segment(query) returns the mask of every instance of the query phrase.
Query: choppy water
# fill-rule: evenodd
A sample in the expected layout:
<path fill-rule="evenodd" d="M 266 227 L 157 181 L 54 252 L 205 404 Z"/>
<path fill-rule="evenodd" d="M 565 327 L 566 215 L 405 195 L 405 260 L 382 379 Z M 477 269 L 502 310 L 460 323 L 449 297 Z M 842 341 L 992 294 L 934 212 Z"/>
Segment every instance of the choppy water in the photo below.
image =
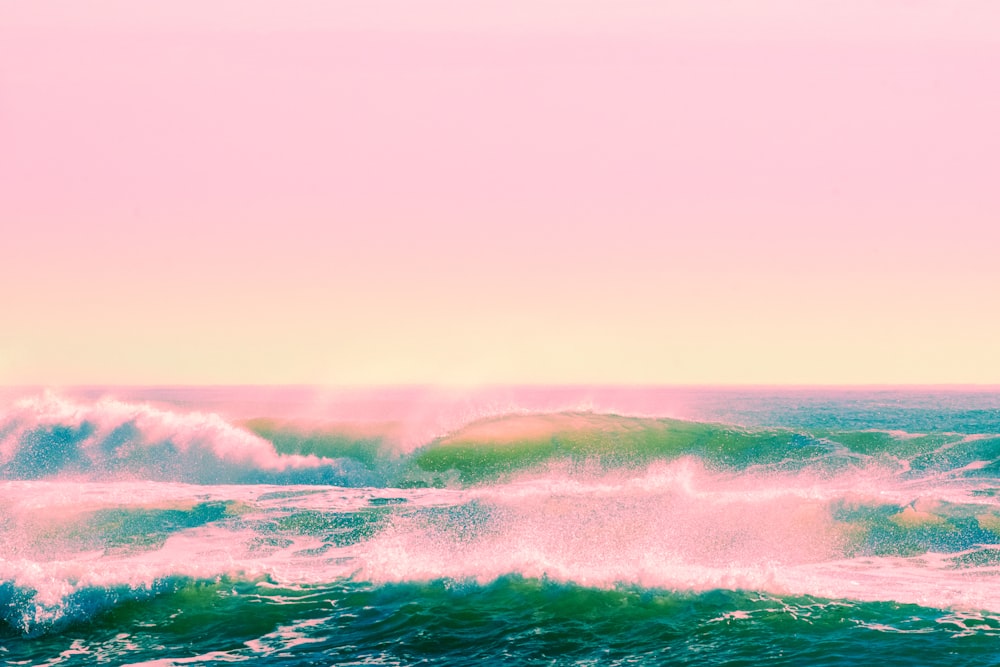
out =
<path fill-rule="evenodd" d="M 0 395 L 0 660 L 10 664 L 414 664 L 751 664 L 763 659 L 784 664 L 999 664 L 1000 654 L 1000 392 L 940 390 L 515 389 L 459 395 L 408 389 L 350 393 L 297 389 L 81 389 L 57 394 L 19 390 Z"/>

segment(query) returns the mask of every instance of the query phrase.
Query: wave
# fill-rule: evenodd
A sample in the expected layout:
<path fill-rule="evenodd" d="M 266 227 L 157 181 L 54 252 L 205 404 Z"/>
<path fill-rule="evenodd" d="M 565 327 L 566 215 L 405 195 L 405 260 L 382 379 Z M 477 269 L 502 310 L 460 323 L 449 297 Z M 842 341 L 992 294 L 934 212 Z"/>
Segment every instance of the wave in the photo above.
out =
<path fill-rule="evenodd" d="M 993 664 L 1000 627 L 1000 447 L 993 398 L 953 402 L 940 420 L 932 398 L 921 398 L 918 419 L 896 419 L 910 408 L 890 405 L 896 418 L 867 421 L 855 407 L 840 407 L 832 420 L 822 405 L 800 419 L 790 403 L 778 419 L 752 425 L 569 409 L 528 411 L 524 405 L 420 419 L 417 431 L 379 419 L 295 419 L 194 401 L 167 406 L 48 394 L 0 409 L 0 660 L 14 664 L 140 664 L 154 666 L 264 661 L 286 664 L 480 664 L 485 661 L 521 664 L 734 664 L 767 659 L 778 664 L 952 664 Z M 219 413 L 187 411 L 196 404 Z"/>
<path fill-rule="evenodd" d="M 279 454 L 271 443 L 247 430 L 230 424 L 216 414 L 194 412 L 182 413 L 159 409 L 145 404 L 131 404 L 105 398 L 92 403 L 78 403 L 50 394 L 17 402 L 0 414 L 0 479 L 38 479 L 56 476 L 70 476 L 87 479 L 143 479 L 213 484 L 224 483 L 265 483 L 269 482 L 350 484 L 357 485 L 370 480 L 365 467 L 350 459 L 336 460 L 313 455 Z"/>
<path fill-rule="evenodd" d="M 467 486 L 503 482 L 531 470 L 639 470 L 653 462 L 694 456 L 718 469 L 741 470 L 759 468 L 791 470 L 808 468 L 829 473 L 864 465 L 894 466 L 913 475 L 939 474 L 994 475 L 1000 465 L 1000 436 L 996 433 L 939 432 L 913 433 L 897 430 L 836 430 L 819 428 L 745 427 L 717 423 L 584 412 L 533 413 L 521 411 L 472 421 L 403 449 L 393 425 L 340 423 L 313 425 L 259 417 L 231 423 L 215 413 L 181 412 L 109 399 L 81 403 L 48 394 L 18 401 L 0 413 L 0 479 L 42 479 L 60 476 L 87 479 L 142 479 L 210 484 L 235 483 L 333 484 L 340 486 Z"/>
<path fill-rule="evenodd" d="M 701 595 L 720 589 L 769 595 L 908 604 L 1000 614 L 1000 439 L 995 430 L 979 433 L 760 427 L 583 412 L 524 413 L 473 420 L 410 449 L 399 448 L 389 432 L 261 419 L 229 421 L 216 414 L 172 411 L 140 403 L 70 401 L 50 394 L 13 403 L 0 417 L 0 623 L 22 635 L 43 634 L 197 586 L 226 585 L 291 589 L 348 585 L 380 588 L 449 582 L 481 588 L 516 579 L 612 591 L 624 588 Z"/>
<path fill-rule="evenodd" d="M 353 488 L 309 485 L 198 485 L 158 482 L 9 481 L 0 483 L 0 578 L 9 611 L 5 622 L 25 633 L 47 632 L 93 616 L 131 599 L 145 599 L 189 582 L 266 581 L 282 586 L 321 586 L 347 581 L 384 585 L 447 580 L 485 586 L 510 576 L 611 590 L 623 586 L 694 593 L 723 589 L 865 601 L 891 601 L 932 607 L 1000 611 L 1000 506 L 986 479 L 955 477 L 906 478 L 897 468 L 862 467 L 831 474 L 814 471 L 720 471 L 689 455 L 634 471 L 567 473 L 551 470 L 527 473 L 505 483 L 448 489 Z"/>
<path fill-rule="evenodd" d="M 939 611 L 911 605 L 846 602 L 806 596 L 780 596 L 734 591 L 687 594 L 628 587 L 602 590 L 511 576 L 481 587 L 441 582 L 373 586 L 348 582 L 319 587 L 288 587 L 226 579 L 216 582 L 188 582 L 154 597 L 132 603 L 87 628 L 88 644 L 49 634 L 24 643 L 10 642 L 10 661 L 35 662 L 45 646 L 63 664 L 123 663 L 156 666 L 272 661 L 287 664 L 413 663 L 474 665 L 489 662 L 533 663 L 545 655 L 545 664 L 663 664 L 726 664 L 765 659 L 779 664 L 860 665 L 881 661 L 891 664 L 954 665 L 957 649 L 964 664 L 994 664 L 1000 617 L 993 614 Z M 122 630 L 146 627 L 145 633 Z"/>

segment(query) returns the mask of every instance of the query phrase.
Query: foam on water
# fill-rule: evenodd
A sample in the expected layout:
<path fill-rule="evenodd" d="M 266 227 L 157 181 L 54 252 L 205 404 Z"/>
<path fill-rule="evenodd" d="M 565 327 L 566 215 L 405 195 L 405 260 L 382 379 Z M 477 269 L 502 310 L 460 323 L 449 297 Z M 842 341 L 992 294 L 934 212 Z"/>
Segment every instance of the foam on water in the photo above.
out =
<path fill-rule="evenodd" d="M 178 413 L 146 405 L 104 400 L 82 404 L 49 395 L 15 403 L 0 415 L 0 600 L 5 624 L 29 635 L 56 631 L 132 600 L 147 599 L 197 582 L 246 581 L 293 587 L 356 581 L 384 585 L 445 580 L 485 586 L 512 576 L 611 590 L 624 587 L 691 592 L 734 590 L 857 601 L 891 601 L 970 613 L 1000 613 L 1000 484 L 992 474 L 998 458 L 996 434 L 750 431 L 730 427 L 571 414 L 511 421 L 518 429 L 531 424 L 534 449 L 506 449 L 492 421 L 427 443 L 406 456 L 394 450 L 370 460 L 279 452 L 272 443 L 211 413 Z M 305 626 L 287 625 L 260 639 L 254 650 L 265 655 L 271 646 L 312 640 Z M 392 480 L 419 481 L 429 470 L 444 488 L 403 488 Z M 446 466 L 477 465 L 467 480 Z"/>
<path fill-rule="evenodd" d="M 509 573 L 608 588 L 623 584 L 678 590 L 736 589 L 866 600 L 889 600 L 936 606 L 1000 610 L 1000 580 L 995 562 L 997 534 L 980 526 L 999 514 L 995 499 L 969 495 L 971 488 L 963 479 L 960 489 L 934 485 L 894 484 L 892 474 L 882 469 L 860 470 L 823 479 L 807 472 L 791 475 L 717 474 L 694 459 L 653 466 L 638 478 L 621 476 L 585 481 L 562 475 L 539 477 L 469 492 L 482 506 L 449 520 L 421 515 L 400 517 L 366 546 L 360 576 L 377 581 L 471 579 L 483 584 Z M 881 556 L 878 551 L 910 550 L 910 543 L 934 545 L 934 531 L 957 538 L 964 527 L 968 548 L 952 554 L 925 550 L 914 556 Z M 865 509 L 882 515 L 868 523 L 850 518 Z M 974 507 L 948 505 L 958 498 L 976 498 Z M 886 543 L 870 546 L 865 540 L 882 534 Z M 973 544 L 976 538 L 986 538 L 991 544 Z M 982 519 L 969 529 L 968 518 Z"/>
<path fill-rule="evenodd" d="M 630 585 L 671 590 L 704 591 L 719 588 L 1000 611 L 1000 554 L 996 545 L 971 542 L 994 533 L 983 529 L 967 536 L 964 550 L 946 553 L 925 548 L 912 555 L 881 555 L 878 550 L 894 551 L 892 543 L 866 547 L 866 539 L 882 530 L 886 539 L 934 546 L 934 533 L 957 537 L 969 517 L 1000 517 L 995 497 L 978 497 L 975 507 L 951 505 L 958 494 L 951 487 L 895 485 L 885 470 L 860 470 L 823 479 L 807 473 L 768 476 L 713 472 L 694 458 L 656 465 L 634 478 L 620 474 L 584 479 L 560 472 L 474 489 L 357 489 L 287 486 L 198 486 L 147 482 L 132 496 L 117 484 L 52 481 L 6 482 L 0 487 L 0 503 L 9 532 L 0 569 L 14 616 L 5 620 L 29 632 L 91 615 L 125 598 L 146 597 L 190 580 L 216 580 L 221 577 L 264 578 L 284 585 L 321 584 L 344 579 L 382 583 L 447 579 L 485 584 L 511 574 L 602 588 Z M 122 513 L 114 529 L 104 526 L 105 540 L 79 542 L 79 535 L 105 507 Z M 875 524 L 851 518 L 864 511 L 881 513 Z M 166 525 L 154 511 L 178 513 Z M 118 524 L 133 521 L 132 533 L 122 534 Z M 221 510 L 205 514 L 210 503 L 222 503 Z"/>
<path fill-rule="evenodd" d="M 352 481 L 352 475 L 360 474 L 358 467 L 350 462 L 317 457 L 278 453 L 269 441 L 228 423 L 216 414 L 195 412 L 177 413 L 142 404 L 133 404 L 105 398 L 91 404 L 73 402 L 48 393 L 40 397 L 19 400 L 0 414 L 0 479 L 38 479 L 56 474 L 87 478 L 176 480 L 203 483 L 265 481 L 269 479 L 308 480 L 336 482 Z"/>

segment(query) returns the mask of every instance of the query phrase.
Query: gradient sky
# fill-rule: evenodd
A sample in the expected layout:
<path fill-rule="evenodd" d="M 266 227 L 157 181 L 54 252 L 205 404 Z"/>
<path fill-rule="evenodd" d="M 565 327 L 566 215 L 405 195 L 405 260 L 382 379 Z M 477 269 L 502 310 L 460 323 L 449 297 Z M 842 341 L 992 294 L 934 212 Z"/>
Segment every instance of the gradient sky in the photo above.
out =
<path fill-rule="evenodd" d="M 1000 383 L 1000 4 L 992 0 L 739 0 L 674 1 L 456 0 L 148 0 L 11 0 L 0 4 L 0 383 L 577 383 Z"/>

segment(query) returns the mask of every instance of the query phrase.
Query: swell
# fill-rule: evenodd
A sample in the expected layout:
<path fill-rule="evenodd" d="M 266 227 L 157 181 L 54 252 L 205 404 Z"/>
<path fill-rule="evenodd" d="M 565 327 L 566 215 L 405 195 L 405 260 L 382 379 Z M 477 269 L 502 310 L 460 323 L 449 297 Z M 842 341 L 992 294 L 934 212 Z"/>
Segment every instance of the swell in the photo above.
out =
<path fill-rule="evenodd" d="M 481 664 L 485 662 L 523 664 L 742 664 L 765 659 L 776 664 L 852 665 L 881 664 L 953 664 L 957 650 L 966 665 L 995 664 L 995 641 L 1000 632 L 1000 616 L 960 613 L 889 603 L 853 603 L 808 596 L 780 596 L 734 591 L 678 593 L 629 587 L 601 590 L 513 576 L 483 586 L 442 582 L 374 585 L 350 582 L 321 586 L 292 587 L 227 579 L 215 582 L 186 582 L 158 596 L 121 604 L 74 633 L 38 637 L 29 642 L 7 637 L 4 656 L 12 662 L 32 662 L 44 655 L 60 655 L 60 664 L 219 664 L 267 660 L 287 664 Z"/>
<path fill-rule="evenodd" d="M 1000 612 L 1000 506 L 989 479 L 933 476 L 911 478 L 892 467 L 865 466 L 830 474 L 814 470 L 717 470 L 690 456 L 651 464 L 641 471 L 616 470 L 566 473 L 554 468 L 526 473 L 504 483 L 452 489 L 389 489 L 275 485 L 208 486 L 160 482 L 9 481 L 0 483 L 0 582 L 5 582 L 9 625 L 31 635 L 89 618 L 105 606 L 170 590 L 178 581 L 265 580 L 285 586 L 320 586 L 345 581 L 382 585 L 442 581 L 484 586 L 511 576 L 605 589 L 624 586 L 673 591 L 745 590 L 861 601 L 884 601 Z"/>
<path fill-rule="evenodd" d="M 142 479 L 210 484 L 231 483 L 319 483 L 355 485 L 371 483 L 372 477 L 364 466 L 350 458 L 332 459 L 313 455 L 279 454 L 270 442 L 211 413 L 169 411 L 146 405 L 102 399 L 92 403 L 77 403 L 48 393 L 38 398 L 18 401 L 0 415 L 0 479 L 41 479 L 59 476 L 86 479 Z"/>
<path fill-rule="evenodd" d="M 16 402 L 0 413 L 0 479 L 44 479 L 58 477 L 98 480 L 142 479 L 208 484 L 331 484 L 341 486 L 430 487 L 483 485 L 505 481 L 529 471 L 558 467 L 563 470 L 640 470 L 651 463 L 693 456 L 718 469 L 741 470 L 756 468 L 793 470 L 807 468 L 832 472 L 862 465 L 894 466 L 913 475 L 946 474 L 959 469 L 965 476 L 995 476 L 1000 465 L 1000 425 L 981 433 L 836 430 L 825 428 L 743 427 L 718 423 L 582 412 L 516 413 L 473 421 L 414 446 L 393 425 L 336 423 L 314 425 L 263 418 L 230 422 L 215 413 L 182 412 L 106 399 L 80 403 L 49 394 Z"/>
<path fill-rule="evenodd" d="M 401 448 L 390 433 L 368 433 L 337 426 L 254 420 L 238 425 L 215 415 L 103 400 L 81 403 L 47 396 L 13 404 L 0 418 L 0 591 L 6 625 L 18 634 L 50 633 L 128 606 L 203 589 L 222 597 L 221 581 L 262 596 L 261 587 L 349 587 L 385 591 L 413 585 L 426 592 L 438 585 L 489 588 L 516 581 L 609 591 L 625 588 L 697 596 L 720 590 L 871 603 L 919 604 L 925 607 L 1000 612 L 1000 489 L 996 473 L 1000 444 L 995 428 L 978 434 L 757 427 L 577 412 L 511 415 L 474 421 L 412 449 Z"/>
<path fill-rule="evenodd" d="M 875 465 L 891 467 L 914 476 L 954 473 L 982 477 L 994 476 L 1000 466 L 1000 436 L 993 432 L 978 434 L 951 432 L 908 433 L 904 431 L 807 429 L 746 427 L 717 423 L 582 412 L 514 414 L 475 421 L 402 454 L 388 437 L 360 436 L 338 428 L 312 428 L 256 420 L 246 424 L 252 431 L 272 441 L 281 454 L 348 457 L 383 475 L 385 485 L 407 488 L 487 485 L 507 481 L 527 472 L 553 469 L 584 474 L 611 470 L 640 471 L 655 461 L 668 461 L 693 456 L 719 470 L 796 470 L 808 468 L 830 474 L 860 466 Z"/>

